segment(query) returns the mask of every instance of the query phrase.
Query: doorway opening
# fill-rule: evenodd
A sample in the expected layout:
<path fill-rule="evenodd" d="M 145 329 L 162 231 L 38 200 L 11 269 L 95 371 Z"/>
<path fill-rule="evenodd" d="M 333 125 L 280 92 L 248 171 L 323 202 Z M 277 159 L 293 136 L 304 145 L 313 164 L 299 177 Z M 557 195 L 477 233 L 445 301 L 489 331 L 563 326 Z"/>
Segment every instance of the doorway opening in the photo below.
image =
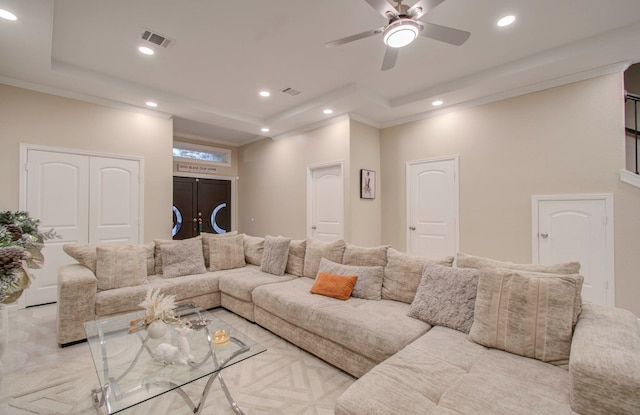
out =
<path fill-rule="evenodd" d="M 231 231 L 231 214 L 232 210 L 231 181 L 227 180 L 209 179 L 173 176 L 173 216 L 172 239 L 185 239 L 197 236 L 203 232 L 221 234 Z"/>

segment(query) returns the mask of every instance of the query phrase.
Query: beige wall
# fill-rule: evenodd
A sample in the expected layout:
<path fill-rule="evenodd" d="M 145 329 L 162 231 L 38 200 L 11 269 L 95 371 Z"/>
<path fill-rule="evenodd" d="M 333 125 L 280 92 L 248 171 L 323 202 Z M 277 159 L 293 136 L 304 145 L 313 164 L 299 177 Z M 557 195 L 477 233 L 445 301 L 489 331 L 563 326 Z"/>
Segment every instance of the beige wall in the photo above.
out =
<path fill-rule="evenodd" d="M 636 236 L 640 233 L 640 190 L 618 181 L 618 170 L 624 166 L 623 98 L 621 74 L 614 74 L 597 78 L 385 129 L 381 130 L 381 167 L 384 190 L 382 201 L 382 241 L 402 250 L 406 248 L 406 198 L 405 167 L 406 161 L 458 154 L 460 164 L 460 247 L 463 252 L 516 262 L 531 262 L 531 195 L 613 193 L 615 201 L 615 279 L 616 305 L 631 310 L 640 316 L 640 280 L 637 276 L 640 268 L 639 243 Z"/>
<path fill-rule="evenodd" d="M 300 239 L 306 238 L 306 186 L 308 166 L 323 163 L 343 161 L 345 165 L 345 194 L 349 194 L 349 171 L 348 162 L 349 140 L 349 121 L 345 120 L 295 136 L 276 141 L 267 138 L 241 147 L 238 152 L 239 166 L 239 221 L 238 230 L 253 236 L 280 235 Z M 345 205 L 349 204 L 345 197 Z"/>
<path fill-rule="evenodd" d="M 348 195 L 351 201 L 345 226 L 350 228 L 349 242 L 355 245 L 366 246 L 378 246 L 381 242 L 381 198 L 382 190 L 379 182 L 380 174 L 380 130 L 356 121 L 350 120 L 350 149 L 349 158 L 350 162 L 351 190 Z M 361 169 L 374 170 L 377 178 L 375 199 L 360 199 L 360 173 Z"/>
<path fill-rule="evenodd" d="M 2 179 L 0 187 L 0 210 L 17 210 L 19 206 L 19 144 L 23 143 L 111 154 L 139 156 L 144 157 L 145 168 L 144 197 L 144 240 L 149 241 L 155 238 L 171 238 L 171 217 L 172 195 L 171 179 L 172 169 L 172 121 L 83 102 L 0 84 L 0 175 Z"/>

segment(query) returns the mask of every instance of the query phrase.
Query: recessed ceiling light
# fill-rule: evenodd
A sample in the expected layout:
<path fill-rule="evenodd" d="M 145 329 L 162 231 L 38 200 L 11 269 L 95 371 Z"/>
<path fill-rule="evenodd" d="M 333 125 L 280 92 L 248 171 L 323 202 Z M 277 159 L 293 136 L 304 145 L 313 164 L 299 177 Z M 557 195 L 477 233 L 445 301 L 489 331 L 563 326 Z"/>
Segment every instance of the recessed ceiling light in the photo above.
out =
<path fill-rule="evenodd" d="M 139 52 L 146 55 L 152 55 L 155 53 L 153 49 L 150 48 L 145 46 L 142 46 L 138 48 Z"/>
<path fill-rule="evenodd" d="M 333 110 L 331 109 L 324 109 L 323 112 L 324 114 L 329 115 L 333 113 Z"/>
<path fill-rule="evenodd" d="M 0 9 L 0 18 L 2 18 L 6 20 L 15 21 L 17 20 L 17 16 L 14 14 L 6 10 L 2 9 Z"/>
<path fill-rule="evenodd" d="M 262 130 L 260 131 L 265 132 L 269 132 L 270 130 L 270 129 L 265 127 L 260 129 Z"/>
<path fill-rule="evenodd" d="M 259 95 L 263 97 L 268 97 L 272 94 L 268 91 L 264 90 L 259 92 Z"/>
<path fill-rule="evenodd" d="M 159 105 L 155 102 L 151 101 L 147 101 L 145 104 L 150 107 L 153 107 L 154 108 L 158 106 Z"/>
<path fill-rule="evenodd" d="M 443 101 L 441 100 L 435 100 L 437 101 L 433 101 L 432 104 L 434 106 L 439 106 L 443 104 Z"/>
<path fill-rule="evenodd" d="M 497 25 L 497 26 L 501 27 L 505 27 L 510 25 L 515 22 L 516 18 L 515 16 L 511 15 L 507 15 L 498 20 Z"/>

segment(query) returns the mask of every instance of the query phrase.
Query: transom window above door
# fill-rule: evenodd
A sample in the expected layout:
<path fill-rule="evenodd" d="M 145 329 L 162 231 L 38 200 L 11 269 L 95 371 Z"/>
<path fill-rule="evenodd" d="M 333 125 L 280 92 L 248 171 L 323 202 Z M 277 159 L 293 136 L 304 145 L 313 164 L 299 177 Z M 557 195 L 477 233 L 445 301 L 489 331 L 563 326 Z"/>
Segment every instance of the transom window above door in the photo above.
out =
<path fill-rule="evenodd" d="M 231 150 L 205 146 L 195 144 L 179 142 L 174 142 L 173 149 L 173 155 L 174 159 L 183 160 L 187 160 L 203 162 L 208 164 L 231 167 Z"/>

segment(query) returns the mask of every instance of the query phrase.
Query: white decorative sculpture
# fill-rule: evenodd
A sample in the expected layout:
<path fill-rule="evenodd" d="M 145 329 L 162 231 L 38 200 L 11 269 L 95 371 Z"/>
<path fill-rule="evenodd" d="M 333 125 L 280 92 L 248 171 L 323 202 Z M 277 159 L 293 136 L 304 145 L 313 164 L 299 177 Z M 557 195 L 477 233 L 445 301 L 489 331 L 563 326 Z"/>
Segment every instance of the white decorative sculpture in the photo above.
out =
<path fill-rule="evenodd" d="M 190 353 L 190 347 L 186 336 L 192 332 L 191 328 L 185 327 L 175 329 L 178 334 L 177 341 L 178 346 L 177 347 L 167 343 L 163 343 L 157 346 L 154 352 L 154 357 L 162 360 L 170 364 L 175 364 L 187 366 L 189 363 L 194 361 L 193 357 Z"/>

